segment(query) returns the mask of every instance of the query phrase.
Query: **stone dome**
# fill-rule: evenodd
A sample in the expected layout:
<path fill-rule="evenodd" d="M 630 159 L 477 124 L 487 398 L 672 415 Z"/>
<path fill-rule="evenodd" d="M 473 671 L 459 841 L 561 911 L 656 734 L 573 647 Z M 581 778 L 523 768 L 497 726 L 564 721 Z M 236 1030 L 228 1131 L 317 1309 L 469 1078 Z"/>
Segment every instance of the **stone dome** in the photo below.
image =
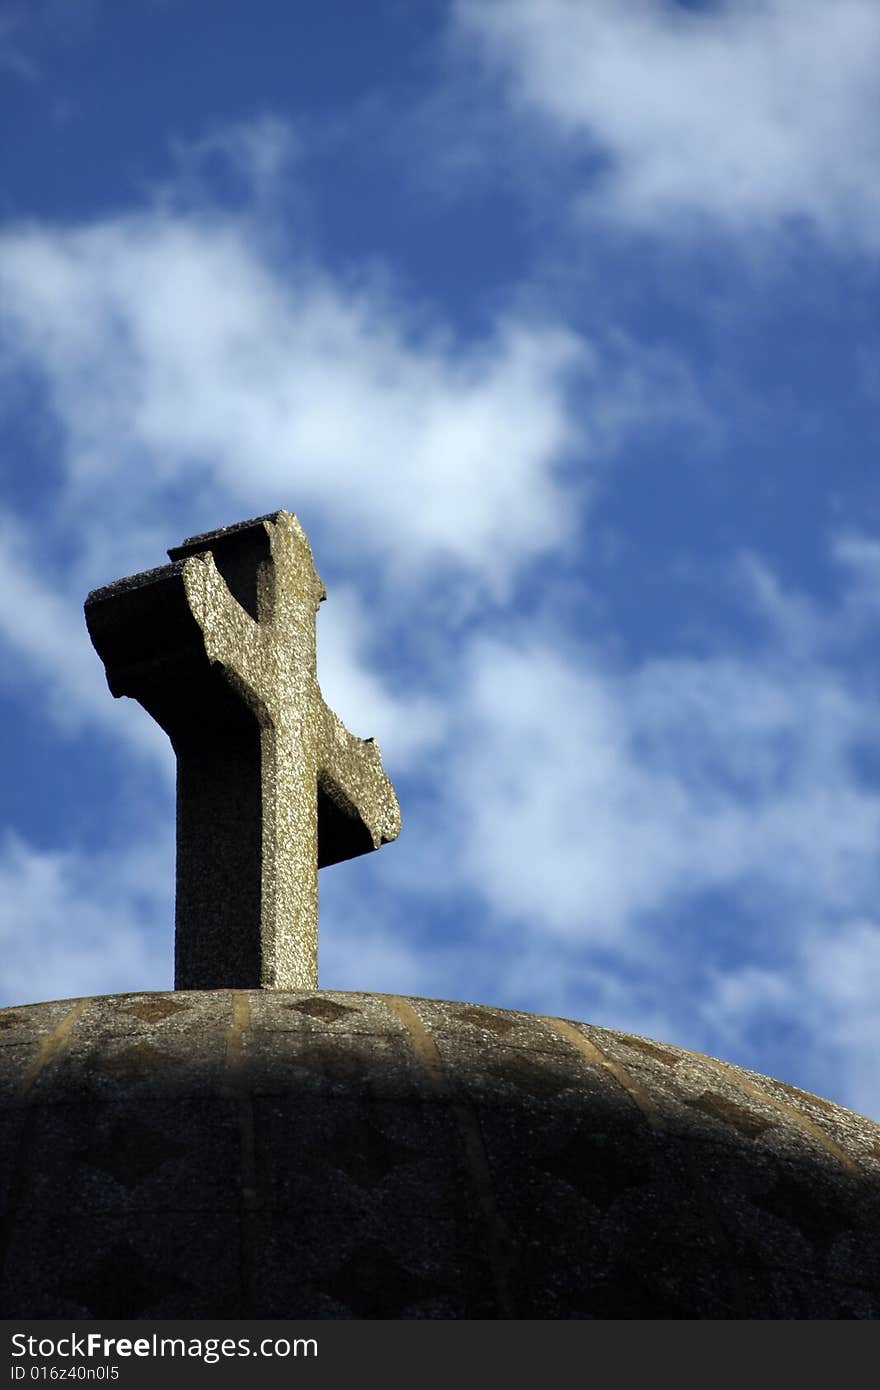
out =
<path fill-rule="evenodd" d="M 768 1078 L 674 1047 L 586 1024 L 475 1005 L 363 993 L 216 990 L 135 994 L 45 1003 L 0 1011 L 0 1196 L 4 1210 L 0 1316 L 39 1318 L 875 1318 L 880 1316 L 880 1126 L 837 1106 Z"/>

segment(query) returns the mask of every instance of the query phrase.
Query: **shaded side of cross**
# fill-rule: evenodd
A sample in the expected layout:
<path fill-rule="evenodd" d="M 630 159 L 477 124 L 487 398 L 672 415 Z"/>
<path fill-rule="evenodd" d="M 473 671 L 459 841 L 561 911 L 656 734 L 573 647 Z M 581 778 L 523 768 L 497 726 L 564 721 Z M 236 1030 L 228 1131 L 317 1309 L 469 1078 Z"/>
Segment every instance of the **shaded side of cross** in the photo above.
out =
<path fill-rule="evenodd" d="M 177 856 L 175 926 L 175 987 L 179 989 L 317 987 L 317 869 L 368 852 L 398 836 L 400 809 L 375 742 L 354 737 L 323 701 L 316 674 L 315 613 L 325 595 L 305 533 L 293 513 L 279 512 L 190 539 L 167 552 L 172 563 L 90 592 L 84 608 L 90 637 L 105 665 L 111 693 L 135 697 L 170 736 L 177 758 Z"/>

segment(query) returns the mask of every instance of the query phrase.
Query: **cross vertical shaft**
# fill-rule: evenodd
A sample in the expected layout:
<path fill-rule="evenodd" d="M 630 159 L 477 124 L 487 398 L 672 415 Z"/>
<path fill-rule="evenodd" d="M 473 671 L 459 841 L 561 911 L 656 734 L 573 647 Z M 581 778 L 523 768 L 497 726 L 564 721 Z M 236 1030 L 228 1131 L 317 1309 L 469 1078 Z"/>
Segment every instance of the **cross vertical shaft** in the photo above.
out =
<path fill-rule="evenodd" d="M 317 867 L 359 855 L 395 838 L 400 828 L 399 806 L 374 741 L 354 738 L 323 701 L 316 674 L 315 613 L 324 593 L 304 532 L 292 513 L 280 512 L 194 538 L 168 551 L 172 563 L 94 591 L 85 602 L 89 633 L 105 665 L 111 692 L 136 697 L 169 734 L 177 756 L 177 883 L 175 917 L 175 987 L 315 988 L 317 984 Z"/>

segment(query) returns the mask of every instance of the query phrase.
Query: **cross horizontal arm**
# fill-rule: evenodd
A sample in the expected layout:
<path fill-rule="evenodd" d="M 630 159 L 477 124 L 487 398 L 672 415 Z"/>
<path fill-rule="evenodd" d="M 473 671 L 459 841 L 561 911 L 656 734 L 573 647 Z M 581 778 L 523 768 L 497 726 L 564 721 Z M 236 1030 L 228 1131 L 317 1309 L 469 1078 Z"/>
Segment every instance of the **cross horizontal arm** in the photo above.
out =
<path fill-rule="evenodd" d="M 258 625 L 233 595 L 217 567 L 213 555 L 209 552 L 191 556 L 181 561 L 182 577 L 190 610 L 202 633 L 206 656 L 209 661 L 222 667 L 226 678 L 240 689 L 244 699 L 262 714 L 265 708 L 266 682 L 261 669 L 261 646 Z"/>
<path fill-rule="evenodd" d="M 209 710 L 216 704 L 217 679 L 232 673 L 238 699 L 244 697 L 257 713 L 260 706 L 255 634 L 256 626 L 230 593 L 209 555 L 192 557 L 130 577 L 91 592 L 86 599 L 85 614 L 90 637 L 104 663 L 112 694 L 137 698 L 172 738 L 195 717 L 216 723 Z M 226 704 L 235 699 L 230 691 Z"/>
<path fill-rule="evenodd" d="M 322 702 L 318 751 L 318 843 L 319 867 L 342 861 L 375 849 L 396 839 L 401 829 L 400 809 L 393 786 L 383 768 L 378 744 L 373 739 L 361 739 L 351 734 L 338 717 Z"/>

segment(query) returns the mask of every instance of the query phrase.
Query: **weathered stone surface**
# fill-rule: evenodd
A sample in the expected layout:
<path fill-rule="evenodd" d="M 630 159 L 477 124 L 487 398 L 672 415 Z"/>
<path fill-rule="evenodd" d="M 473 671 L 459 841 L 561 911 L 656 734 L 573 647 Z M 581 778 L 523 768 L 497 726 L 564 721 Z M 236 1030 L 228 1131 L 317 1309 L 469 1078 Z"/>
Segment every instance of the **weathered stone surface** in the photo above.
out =
<path fill-rule="evenodd" d="M 400 809 L 374 740 L 353 737 L 323 701 L 316 676 L 315 612 L 325 592 L 297 517 L 283 511 L 190 539 L 168 552 L 172 563 L 91 592 L 85 606 L 88 630 L 105 665 L 111 692 L 136 698 L 169 734 L 178 759 L 175 983 L 179 989 L 228 987 L 313 988 L 317 985 L 317 868 L 368 852 L 395 838 L 400 830 Z"/>
<path fill-rule="evenodd" d="M 3 1202 L 0 1315 L 7 1317 L 201 1317 L 877 1318 L 880 1314 L 880 1126 L 835 1105 L 755 1074 L 674 1047 L 568 1021 L 465 1004 L 368 994 L 300 991 L 219 990 L 118 996 L 0 1010 L 0 1198 Z"/>

